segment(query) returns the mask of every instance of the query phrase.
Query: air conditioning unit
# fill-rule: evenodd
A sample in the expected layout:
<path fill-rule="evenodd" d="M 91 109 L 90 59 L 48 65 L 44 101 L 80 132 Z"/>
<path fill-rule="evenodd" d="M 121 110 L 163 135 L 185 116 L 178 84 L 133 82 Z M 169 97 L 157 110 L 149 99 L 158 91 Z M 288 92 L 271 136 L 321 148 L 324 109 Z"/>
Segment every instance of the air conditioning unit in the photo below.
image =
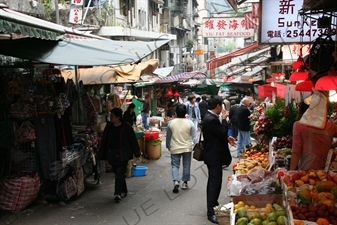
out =
<path fill-rule="evenodd" d="M 159 14 L 162 14 L 163 12 L 163 5 L 162 4 L 158 4 L 158 10 Z"/>

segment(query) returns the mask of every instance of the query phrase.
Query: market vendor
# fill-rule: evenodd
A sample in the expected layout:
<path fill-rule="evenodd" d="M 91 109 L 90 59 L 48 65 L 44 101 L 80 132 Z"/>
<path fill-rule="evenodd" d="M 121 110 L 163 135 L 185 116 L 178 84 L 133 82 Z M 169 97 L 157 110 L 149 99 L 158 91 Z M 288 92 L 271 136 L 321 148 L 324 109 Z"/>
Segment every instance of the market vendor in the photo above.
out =
<path fill-rule="evenodd" d="M 324 169 L 326 162 L 328 153 L 332 146 L 333 137 L 337 137 L 337 126 L 332 123 L 327 117 L 328 111 L 328 92 L 321 92 L 315 90 L 312 96 L 310 96 L 310 103 L 309 108 L 305 111 L 300 120 L 295 122 L 293 126 L 293 138 L 290 170 L 311 170 L 309 169 L 320 170 Z"/>

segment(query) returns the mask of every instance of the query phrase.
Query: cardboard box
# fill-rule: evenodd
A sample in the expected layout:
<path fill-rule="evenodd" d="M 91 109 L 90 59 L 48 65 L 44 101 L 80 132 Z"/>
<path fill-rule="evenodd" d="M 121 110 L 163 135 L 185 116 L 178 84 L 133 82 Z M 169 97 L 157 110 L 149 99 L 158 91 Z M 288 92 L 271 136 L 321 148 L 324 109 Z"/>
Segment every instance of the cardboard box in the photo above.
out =
<path fill-rule="evenodd" d="M 264 194 L 266 195 L 260 194 L 262 195 L 245 195 L 233 197 L 233 203 L 234 205 L 238 203 L 239 201 L 243 201 L 245 205 L 254 205 L 258 208 L 266 207 L 264 206 L 268 203 L 272 204 L 275 203 L 285 208 L 286 211 L 285 203 L 283 194 Z M 231 224 L 234 225 L 235 225 L 235 219 L 236 215 L 234 212 L 234 207 L 232 208 L 231 217 Z"/>

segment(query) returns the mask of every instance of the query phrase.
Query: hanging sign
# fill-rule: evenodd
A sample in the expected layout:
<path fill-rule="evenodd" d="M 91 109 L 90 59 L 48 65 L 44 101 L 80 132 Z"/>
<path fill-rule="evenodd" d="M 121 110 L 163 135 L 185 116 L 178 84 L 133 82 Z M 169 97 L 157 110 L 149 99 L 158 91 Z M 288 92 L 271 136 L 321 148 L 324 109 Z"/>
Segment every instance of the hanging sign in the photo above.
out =
<path fill-rule="evenodd" d="M 244 17 L 240 18 L 209 18 L 203 19 L 202 28 L 202 33 L 203 37 L 250 37 L 254 36 L 254 29 L 246 29 L 246 21 Z"/>
<path fill-rule="evenodd" d="M 78 24 L 80 24 L 82 21 L 82 8 L 71 8 L 70 11 L 69 19 L 69 23 Z"/>
<path fill-rule="evenodd" d="M 303 16 L 298 13 L 302 8 L 303 4 L 303 0 L 261 0 L 261 13 L 260 36 L 260 42 L 263 44 L 279 44 L 292 43 L 290 44 L 299 43 L 311 43 L 322 34 L 330 34 L 334 35 L 336 32 L 336 21 L 333 20 L 331 27 L 333 27 L 332 32 L 327 28 L 318 28 L 318 18 L 324 16 L 319 13 Z"/>

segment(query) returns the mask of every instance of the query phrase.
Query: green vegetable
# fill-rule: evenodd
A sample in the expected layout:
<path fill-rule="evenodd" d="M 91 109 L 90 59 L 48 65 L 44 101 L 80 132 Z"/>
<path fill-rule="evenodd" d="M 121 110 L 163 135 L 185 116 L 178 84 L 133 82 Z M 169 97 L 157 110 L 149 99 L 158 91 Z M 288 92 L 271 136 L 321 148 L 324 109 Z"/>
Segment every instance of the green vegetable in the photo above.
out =
<path fill-rule="evenodd" d="M 285 225 L 285 216 L 279 216 L 277 219 L 277 225 Z"/>
<path fill-rule="evenodd" d="M 270 222 L 278 220 L 277 219 L 277 217 L 275 213 L 273 212 L 272 212 L 268 214 L 268 219 Z"/>
<path fill-rule="evenodd" d="M 255 225 L 262 225 L 262 221 L 260 219 L 256 218 L 255 218 L 249 222 L 252 224 Z"/>
<path fill-rule="evenodd" d="M 236 225 L 248 225 L 248 219 L 244 217 L 243 217 L 239 219 L 238 220 L 235 224 Z"/>
<path fill-rule="evenodd" d="M 283 210 L 277 210 L 275 213 L 277 217 L 284 216 L 285 216 L 285 211 Z"/>
<path fill-rule="evenodd" d="M 241 217 L 246 217 L 247 215 L 247 211 L 245 207 L 241 207 L 237 210 L 237 213 L 241 219 Z"/>
<path fill-rule="evenodd" d="M 270 222 L 268 220 L 264 220 L 262 223 L 262 225 L 266 225 Z"/>
<path fill-rule="evenodd" d="M 283 208 L 279 205 L 275 203 L 274 202 L 273 207 L 277 210 L 283 210 Z"/>

